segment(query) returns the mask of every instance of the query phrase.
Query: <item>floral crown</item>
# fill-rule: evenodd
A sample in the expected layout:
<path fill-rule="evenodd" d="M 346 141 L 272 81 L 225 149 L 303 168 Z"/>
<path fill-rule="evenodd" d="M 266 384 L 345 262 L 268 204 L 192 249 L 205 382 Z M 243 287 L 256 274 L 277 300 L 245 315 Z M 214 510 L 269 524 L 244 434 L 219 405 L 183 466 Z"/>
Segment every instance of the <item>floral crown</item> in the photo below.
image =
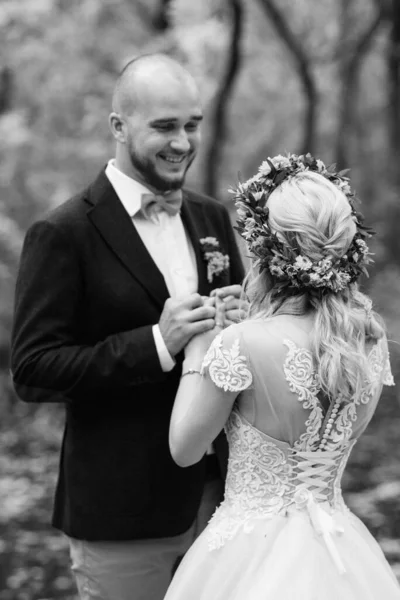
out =
<path fill-rule="evenodd" d="M 236 229 L 244 239 L 252 255 L 259 259 L 260 272 L 266 268 L 280 284 L 279 289 L 288 288 L 294 290 L 318 288 L 321 292 L 328 290 L 339 292 L 356 280 L 363 273 L 367 275 L 366 265 L 373 261 L 365 240 L 373 234 L 373 230 L 363 225 L 363 216 L 355 209 L 355 196 L 349 185 L 349 179 L 345 175 L 349 170 L 335 171 L 335 165 L 328 167 L 321 161 L 308 154 L 302 155 L 288 154 L 287 157 L 279 155 L 262 163 L 256 175 L 244 183 L 239 183 L 237 189 L 230 190 L 235 196 L 238 216 Z M 268 222 L 269 212 L 266 202 L 271 193 L 285 180 L 296 174 L 305 171 L 315 172 L 326 178 L 344 193 L 349 202 L 356 227 L 356 233 L 345 255 L 336 260 L 327 256 L 316 262 L 311 261 L 308 257 L 302 256 L 298 247 L 285 244 L 271 230 Z"/>

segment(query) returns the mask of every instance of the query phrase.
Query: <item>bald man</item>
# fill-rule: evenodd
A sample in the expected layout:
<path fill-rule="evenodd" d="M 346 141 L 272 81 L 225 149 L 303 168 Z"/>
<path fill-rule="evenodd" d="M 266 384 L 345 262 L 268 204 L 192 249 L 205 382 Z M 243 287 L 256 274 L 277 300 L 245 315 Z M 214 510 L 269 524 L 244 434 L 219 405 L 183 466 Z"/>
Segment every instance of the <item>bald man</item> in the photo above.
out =
<path fill-rule="evenodd" d="M 221 499 L 225 444 L 222 434 L 199 464 L 183 469 L 174 464 L 168 448 L 169 420 L 181 373 L 185 346 L 193 335 L 214 327 L 215 306 L 207 299 L 217 287 L 225 297 L 227 322 L 237 319 L 239 286 L 244 272 L 227 212 L 219 202 L 183 188 L 185 176 L 199 148 L 202 111 L 195 80 L 176 62 L 162 54 L 137 58 L 126 66 L 117 81 L 109 123 L 116 142 L 116 155 L 88 188 L 36 222 L 26 234 L 17 283 L 12 348 L 12 372 L 17 393 L 26 402 L 64 402 L 66 418 L 52 524 L 66 534 L 70 541 L 72 565 L 82 600 L 162 600 L 177 562 L 189 547 Z M 212 271 L 202 238 L 212 238 L 212 252 L 221 252 L 226 258 Z"/>

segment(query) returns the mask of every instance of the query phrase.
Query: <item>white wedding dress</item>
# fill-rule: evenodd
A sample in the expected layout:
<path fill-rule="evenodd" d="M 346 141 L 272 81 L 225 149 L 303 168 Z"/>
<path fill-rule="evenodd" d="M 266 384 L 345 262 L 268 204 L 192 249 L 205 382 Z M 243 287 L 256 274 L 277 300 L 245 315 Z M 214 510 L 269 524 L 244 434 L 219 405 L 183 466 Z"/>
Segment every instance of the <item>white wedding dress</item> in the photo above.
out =
<path fill-rule="evenodd" d="M 224 501 L 216 511 L 206 529 L 187 553 L 175 575 L 164 600 L 400 600 L 400 588 L 378 544 L 363 524 L 345 505 L 341 494 L 340 480 L 352 448 L 372 417 L 384 384 L 393 385 L 386 340 L 382 339 L 370 349 L 368 358 L 370 370 L 361 394 L 356 398 L 339 398 L 329 405 L 322 400 L 309 349 L 310 324 L 302 317 L 281 315 L 264 321 L 248 321 L 230 327 L 215 339 L 204 360 L 204 376 L 200 383 L 206 395 L 212 385 L 224 390 L 240 392 L 226 426 L 230 454 Z"/>

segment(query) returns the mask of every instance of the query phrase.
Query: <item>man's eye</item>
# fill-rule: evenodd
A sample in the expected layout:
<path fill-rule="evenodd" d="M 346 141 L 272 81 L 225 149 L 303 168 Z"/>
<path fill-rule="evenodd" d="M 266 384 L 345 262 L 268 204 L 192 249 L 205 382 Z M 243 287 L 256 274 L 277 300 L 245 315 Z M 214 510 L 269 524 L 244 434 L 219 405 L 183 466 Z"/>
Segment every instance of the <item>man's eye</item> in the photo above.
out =
<path fill-rule="evenodd" d="M 155 128 L 156 130 L 164 132 L 166 131 L 170 131 L 173 129 L 173 125 L 169 124 L 158 124 L 160 125 L 156 125 Z"/>
<path fill-rule="evenodd" d="M 198 128 L 198 123 L 188 123 L 190 124 L 186 125 L 186 130 L 189 131 L 196 131 Z"/>

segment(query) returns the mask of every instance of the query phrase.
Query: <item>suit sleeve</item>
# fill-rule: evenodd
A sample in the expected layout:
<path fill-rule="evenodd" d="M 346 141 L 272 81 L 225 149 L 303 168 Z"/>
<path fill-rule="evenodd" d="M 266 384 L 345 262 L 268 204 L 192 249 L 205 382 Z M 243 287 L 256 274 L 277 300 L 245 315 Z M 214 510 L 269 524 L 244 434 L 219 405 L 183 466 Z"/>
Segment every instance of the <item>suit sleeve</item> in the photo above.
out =
<path fill-rule="evenodd" d="M 21 399 L 29 402 L 81 400 L 96 392 L 116 391 L 165 378 L 159 362 L 151 325 L 111 335 L 93 345 L 79 345 L 79 308 L 83 295 L 84 285 L 78 253 L 66 234 L 59 226 L 43 221 L 32 226 L 26 236 L 22 253 L 16 287 L 14 320 L 11 349 L 11 364 L 13 381 L 17 392 Z"/>

